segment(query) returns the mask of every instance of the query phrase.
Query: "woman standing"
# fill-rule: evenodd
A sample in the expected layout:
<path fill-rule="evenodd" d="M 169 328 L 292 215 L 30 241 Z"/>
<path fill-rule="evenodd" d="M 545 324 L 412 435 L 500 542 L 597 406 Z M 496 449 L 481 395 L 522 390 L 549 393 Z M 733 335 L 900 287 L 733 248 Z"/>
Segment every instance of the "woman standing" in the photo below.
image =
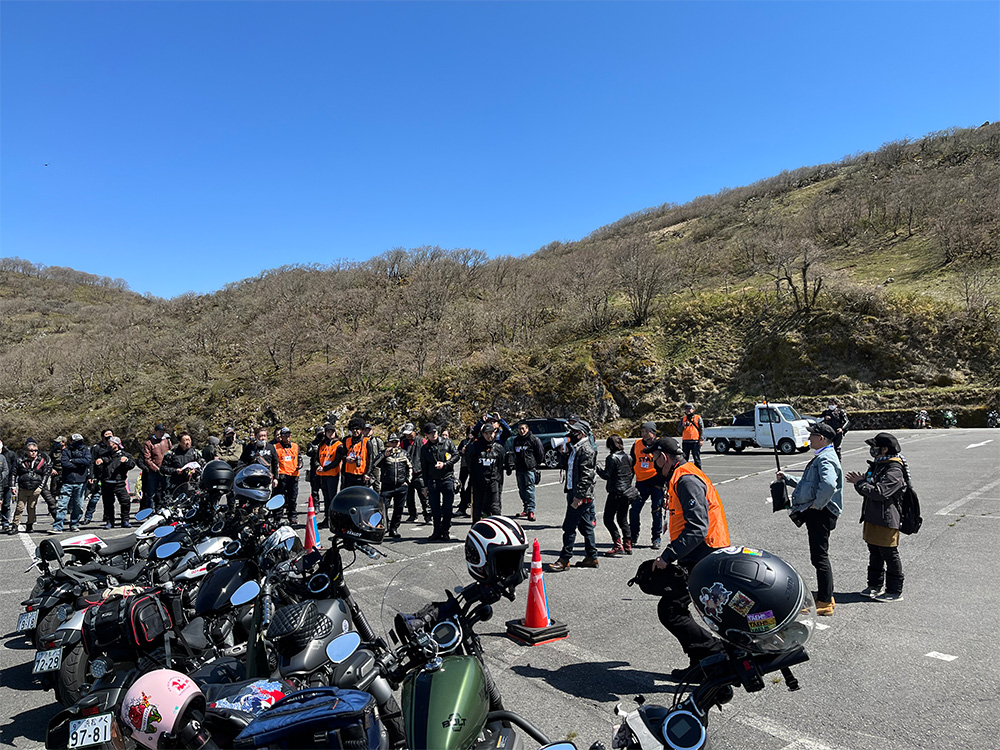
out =
<path fill-rule="evenodd" d="M 628 517 L 632 499 L 639 495 L 632 486 L 633 474 L 631 459 L 624 451 L 622 437 L 613 434 L 605 441 L 610 454 L 606 459 L 604 468 L 597 467 L 597 472 L 601 478 L 607 481 L 606 487 L 608 495 L 602 520 L 612 537 L 613 547 L 606 555 L 614 556 L 620 553 L 632 555 L 632 544 Z"/>
<path fill-rule="evenodd" d="M 909 480 L 907 467 L 896 438 L 884 431 L 865 441 L 869 446 L 873 458 L 866 473 L 849 472 L 846 478 L 864 498 L 862 507 L 863 539 L 867 544 L 869 552 L 867 587 L 861 594 L 878 601 L 893 602 L 902 600 L 904 575 L 898 550 L 900 519 L 900 500 Z"/>

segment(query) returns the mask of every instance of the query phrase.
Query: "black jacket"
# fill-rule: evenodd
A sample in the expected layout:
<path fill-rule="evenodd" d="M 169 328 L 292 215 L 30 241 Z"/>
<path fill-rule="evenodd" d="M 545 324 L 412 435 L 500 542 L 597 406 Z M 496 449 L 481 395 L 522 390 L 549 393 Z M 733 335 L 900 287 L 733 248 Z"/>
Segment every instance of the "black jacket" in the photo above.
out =
<path fill-rule="evenodd" d="M 827 409 L 822 412 L 820 418 L 835 430 L 840 429 L 843 433 L 847 433 L 850 421 L 844 410 L 839 407 L 833 410 Z"/>
<path fill-rule="evenodd" d="M 136 462 L 132 456 L 120 450 L 116 450 L 104 456 L 101 468 L 102 470 L 102 483 L 115 486 L 123 484 L 127 481 L 128 472 L 136 466 Z M 127 459 L 122 462 L 122 458 Z"/>
<path fill-rule="evenodd" d="M 606 457 L 603 469 L 598 465 L 596 470 L 599 476 L 607 482 L 606 487 L 608 494 L 626 492 L 632 485 L 634 474 L 630 457 L 623 451 L 618 451 Z"/>
<path fill-rule="evenodd" d="M 401 441 L 400 447 L 405 451 L 410 459 L 412 471 L 411 483 L 416 487 L 423 486 L 423 474 L 422 470 L 423 466 L 422 459 L 422 442 L 420 438 L 414 436 L 414 439 L 408 443 Z"/>
<path fill-rule="evenodd" d="M 63 473 L 62 478 L 64 484 L 82 484 L 89 478 L 92 464 L 92 458 L 90 449 L 80 441 L 79 443 L 65 447 L 62 452 L 61 459 Z"/>
<path fill-rule="evenodd" d="M 375 476 L 377 470 L 380 481 L 381 491 L 386 492 L 392 491 L 409 484 L 412 477 L 412 465 L 406 452 L 401 449 L 388 448 L 376 456 L 369 468 L 369 474 Z"/>
<path fill-rule="evenodd" d="M 269 443 L 265 443 L 264 447 L 258 447 L 255 440 L 245 444 L 237 466 L 245 466 L 255 462 L 267 467 L 270 471 L 273 478 L 277 478 L 279 465 L 278 457 L 273 445 Z"/>
<path fill-rule="evenodd" d="M 179 485 L 186 481 L 186 477 L 180 470 L 186 465 L 191 462 L 195 462 L 202 466 L 203 462 L 199 453 L 193 446 L 186 451 L 181 451 L 179 444 L 165 454 L 161 466 L 160 473 L 169 478 L 172 487 Z"/>
<path fill-rule="evenodd" d="M 855 489 L 863 498 L 861 520 L 875 525 L 893 529 L 900 529 L 900 516 L 899 501 L 906 484 L 902 460 L 889 458 L 889 460 L 873 461 L 869 462 L 869 469 L 864 478 L 854 485 Z"/>
<path fill-rule="evenodd" d="M 451 440 L 439 437 L 435 443 L 427 442 L 420 448 L 421 464 L 425 481 L 436 479 L 446 480 L 454 478 L 454 467 L 461 459 L 461 455 Z M 440 469 L 436 468 L 437 462 L 444 462 L 444 467 Z"/>
<path fill-rule="evenodd" d="M 29 490 L 35 490 L 42 486 L 50 471 L 50 462 L 44 454 L 38 453 L 34 459 L 25 456 L 19 459 L 15 465 L 14 470 L 17 487 Z"/>
<path fill-rule="evenodd" d="M 514 456 L 514 469 L 519 472 L 532 471 L 544 464 L 544 451 L 540 439 L 530 431 L 524 438 L 519 434 L 515 435 L 512 442 L 512 452 Z"/>
<path fill-rule="evenodd" d="M 586 435 L 573 445 L 572 452 L 562 455 L 562 465 L 567 471 L 566 484 L 563 489 L 569 497 L 593 498 L 596 481 L 596 475 L 597 455 L 590 442 Z M 569 462 L 571 455 L 573 459 L 572 472 L 569 471 Z"/>
<path fill-rule="evenodd" d="M 488 443 L 478 437 L 466 448 L 466 452 L 471 482 L 477 486 L 492 485 L 499 485 L 502 471 L 505 452 L 499 444 L 493 441 Z"/>

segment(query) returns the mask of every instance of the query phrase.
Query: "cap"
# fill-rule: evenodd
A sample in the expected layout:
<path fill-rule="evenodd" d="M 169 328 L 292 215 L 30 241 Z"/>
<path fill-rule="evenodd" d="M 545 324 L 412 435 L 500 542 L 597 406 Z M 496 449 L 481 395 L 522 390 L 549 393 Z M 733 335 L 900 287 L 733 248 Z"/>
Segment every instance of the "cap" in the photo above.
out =
<path fill-rule="evenodd" d="M 231 426 L 227 426 L 224 431 L 224 434 L 235 434 L 235 428 Z"/>
<path fill-rule="evenodd" d="M 334 424 L 330 422 L 328 422 L 324 424 L 323 430 L 326 431 L 333 431 L 336 429 Z"/>
<path fill-rule="evenodd" d="M 166 431 L 167 428 L 166 428 L 165 424 L 161 423 L 156 423 L 154 427 L 154 431 Z"/>
<path fill-rule="evenodd" d="M 73 433 L 70 437 L 71 441 L 75 442 L 79 442 L 84 440 L 84 438 L 82 434 L 78 433 Z"/>
<path fill-rule="evenodd" d="M 373 429 L 374 425 L 372 423 L 366 422 L 364 424 L 364 429 Z"/>
<path fill-rule="evenodd" d="M 395 433 L 393 433 L 388 436 L 387 441 L 388 442 L 399 442 L 400 438 L 399 434 Z"/>
<path fill-rule="evenodd" d="M 109 440 L 109 442 L 113 445 L 121 446 L 122 442 L 120 438 L 116 436 L 112 436 Z M 216 438 L 216 441 L 218 441 L 218 438 Z"/>
<path fill-rule="evenodd" d="M 643 452 L 647 454 L 656 452 L 660 452 L 665 454 L 677 456 L 683 456 L 683 451 L 675 439 L 670 437 L 663 437 L 656 440 L 650 445 L 645 448 Z"/>
<path fill-rule="evenodd" d="M 683 406 L 684 410 L 692 410 L 694 409 L 694 405 L 690 403 L 685 403 Z"/>
<path fill-rule="evenodd" d="M 405 423 L 400 431 L 404 435 L 409 434 L 413 434 L 415 431 L 415 426 L 411 423 Z"/>
<path fill-rule="evenodd" d="M 836 436 L 835 430 L 830 426 L 824 422 L 811 423 L 807 430 L 811 434 L 818 434 L 831 441 L 835 440 Z"/>
<path fill-rule="evenodd" d="M 66 438 L 64 435 L 60 435 L 55 438 L 55 442 L 65 444 L 66 440 Z"/>
<path fill-rule="evenodd" d="M 891 454 L 898 454 L 900 451 L 900 446 L 898 441 L 892 434 L 885 432 L 881 432 L 870 438 L 863 441 L 870 446 L 885 447 L 889 448 Z"/>
<path fill-rule="evenodd" d="M 496 429 L 491 421 L 487 421 L 481 426 L 480 431 L 488 430 L 492 432 Z"/>
<path fill-rule="evenodd" d="M 35 445 L 37 448 L 37 441 L 33 438 L 28 438 L 25 443 L 25 447 L 27 447 L 31 445 Z"/>
<path fill-rule="evenodd" d="M 290 428 L 286 427 L 282 427 L 279 433 L 281 435 L 289 435 L 292 433 L 291 432 Z"/>
<path fill-rule="evenodd" d="M 646 421 L 641 425 L 641 429 L 649 431 L 655 434 L 657 431 L 657 427 L 655 423 L 651 421 Z"/>
<path fill-rule="evenodd" d="M 210 436 L 208 439 L 208 443 L 213 446 L 220 445 L 221 442 L 219 438 L 215 436 Z M 114 440 L 111 441 L 114 442 Z"/>
<path fill-rule="evenodd" d="M 423 428 L 424 434 L 429 434 L 440 431 L 437 425 L 433 423 L 426 423 Z"/>
<path fill-rule="evenodd" d="M 570 431 L 577 431 L 586 434 L 590 432 L 591 428 L 589 424 L 586 420 L 575 418 L 568 420 L 567 426 Z"/>

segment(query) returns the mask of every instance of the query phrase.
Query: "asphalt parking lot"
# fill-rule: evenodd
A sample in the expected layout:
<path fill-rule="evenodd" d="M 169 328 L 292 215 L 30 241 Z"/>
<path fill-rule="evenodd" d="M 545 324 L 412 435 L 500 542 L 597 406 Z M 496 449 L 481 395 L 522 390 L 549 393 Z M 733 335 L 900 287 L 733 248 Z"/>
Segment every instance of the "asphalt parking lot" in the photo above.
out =
<path fill-rule="evenodd" d="M 1000 430 L 897 431 L 922 503 L 923 529 L 900 544 L 906 579 L 903 601 L 893 604 L 870 602 L 855 593 L 864 588 L 867 553 L 857 522 L 861 498 L 848 486 L 844 514 L 830 540 L 838 607 L 809 644 L 811 660 L 794 670 L 803 688 L 796 693 L 770 682 L 762 693 L 738 694 L 723 713 L 713 712 L 710 727 L 714 748 L 818 750 L 996 747 L 1000 724 L 1000 651 L 996 629 L 1000 597 L 994 580 L 1000 559 Z M 498 603 L 494 620 L 478 628 L 507 707 L 528 717 L 554 739 L 571 738 L 581 749 L 600 739 L 609 746 L 617 702 L 630 709 L 637 694 L 659 703 L 671 701 L 675 684 L 662 675 L 685 661 L 678 645 L 656 620 L 656 600 L 624 585 L 639 563 L 655 553 L 644 545 L 631 558 L 601 559 L 600 567 L 544 575 L 551 616 L 570 624 L 569 639 L 529 649 L 504 637 L 504 621 L 524 616 L 527 586 L 520 588 L 515 602 Z M 0 746 L 28 748 L 43 747 L 47 720 L 58 711 L 53 694 L 34 685 L 30 672 L 33 653 L 26 638 L 11 632 L 35 577 L 27 569 L 32 551 L 43 533 L 0 537 L 0 669 Z M 790 561 L 810 584 L 815 585 L 804 529 L 797 529 L 784 514 L 771 514 L 768 487 L 774 472 L 774 456 L 761 450 L 720 456 L 707 450 L 703 468 L 717 485 L 726 509 L 733 543 L 766 549 Z M 450 570 L 467 582 L 461 543 L 429 543 L 429 527 L 403 524 L 403 539 L 384 544 L 385 560 L 357 562 L 348 572 L 351 588 L 371 620 L 377 624 L 387 582 L 410 564 L 410 574 L 431 567 Z M 530 540 L 539 539 L 544 563 L 557 559 L 564 504 L 557 471 L 545 471 L 538 492 L 537 522 L 523 524 Z M 864 469 L 869 432 L 851 432 L 844 444 L 844 470 Z M 511 478 L 504 496 L 504 512 L 514 514 L 521 507 Z M 810 454 L 798 454 L 782 466 L 802 470 Z M 600 520 L 596 534 L 602 548 L 611 544 Z M 646 510 L 640 544 L 649 543 L 649 514 Z M 421 582 L 416 593 L 430 593 L 438 579 Z M 469 521 L 460 519 L 452 533 L 463 537 Z"/>

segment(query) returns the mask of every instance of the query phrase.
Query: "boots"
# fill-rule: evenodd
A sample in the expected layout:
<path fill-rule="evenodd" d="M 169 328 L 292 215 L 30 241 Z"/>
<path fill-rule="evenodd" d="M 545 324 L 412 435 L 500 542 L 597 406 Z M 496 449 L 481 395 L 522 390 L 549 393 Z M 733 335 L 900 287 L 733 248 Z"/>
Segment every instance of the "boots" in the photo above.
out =
<path fill-rule="evenodd" d="M 626 551 L 620 539 L 616 539 L 611 549 L 604 554 L 609 557 L 614 557 L 619 554 L 622 554 Z"/>
<path fill-rule="evenodd" d="M 625 555 L 632 555 L 633 546 L 631 539 L 625 539 L 623 543 L 623 551 Z"/>
<path fill-rule="evenodd" d="M 816 600 L 816 611 L 818 616 L 830 616 L 833 614 L 835 606 L 835 601 L 831 595 L 831 600 L 827 602 Z"/>

